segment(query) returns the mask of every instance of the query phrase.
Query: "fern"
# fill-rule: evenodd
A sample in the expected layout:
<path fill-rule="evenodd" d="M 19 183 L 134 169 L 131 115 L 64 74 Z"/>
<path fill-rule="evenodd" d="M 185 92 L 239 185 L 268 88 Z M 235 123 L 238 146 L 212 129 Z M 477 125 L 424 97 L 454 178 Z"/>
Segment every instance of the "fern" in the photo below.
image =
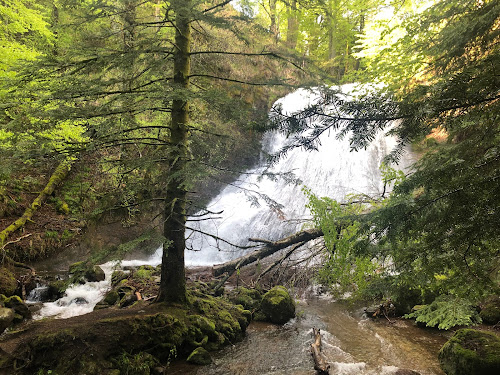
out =
<path fill-rule="evenodd" d="M 467 300 L 458 297 L 447 295 L 443 295 L 438 297 L 430 304 L 417 311 L 403 316 L 406 318 L 416 318 L 416 322 L 424 323 L 429 327 L 436 327 L 446 330 L 456 326 L 469 326 L 474 324 L 481 323 L 481 319 L 478 313 Z"/>

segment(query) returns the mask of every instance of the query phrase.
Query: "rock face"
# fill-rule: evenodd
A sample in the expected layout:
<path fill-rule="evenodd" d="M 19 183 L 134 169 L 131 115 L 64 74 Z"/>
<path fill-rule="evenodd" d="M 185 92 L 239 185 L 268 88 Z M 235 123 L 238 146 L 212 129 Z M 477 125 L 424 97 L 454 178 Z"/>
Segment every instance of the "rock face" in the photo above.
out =
<path fill-rule="evenodd" d="M 493 333 L 469 329 L 462 329 L 457 331 L 453 337 L 443 346 L 439 353 L 439 361 L 444 372 L 449 375 L 491 375 L 500 374 L 500 339 L 497 335 Z"/>
<path fill-rule="evenodd" d="M 187 361 L 188 362 L 199 365 L 207 365 L 212 363 L 212 360 L 210 355 L 208 351 L 201 347 L 198 347 L 188 356 Z"/>
<path fill-rule="evenodd" d="M 283 324 L 295 316 L 295 305 L 293 300 L 286 289 L 281 286 L 279 286 L 272 289 L 264 295 L 261 304 L 261 309 L 271 323 Z"/>
<path fill-rule="evenodd" d="M 13 310 L 8 308 L 0 307 L 0 333 L 1 333 L 13 323 L 14 318 L 14 314 Z"/>

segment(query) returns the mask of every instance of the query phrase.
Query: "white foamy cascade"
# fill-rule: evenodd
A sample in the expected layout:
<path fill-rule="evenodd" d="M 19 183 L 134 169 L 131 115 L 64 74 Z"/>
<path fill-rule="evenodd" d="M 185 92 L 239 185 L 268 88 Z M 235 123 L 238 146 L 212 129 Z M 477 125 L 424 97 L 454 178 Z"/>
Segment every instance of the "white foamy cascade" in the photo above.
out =
<path fill-rule="evenodd" d="M 326 196 L 342 201 L 348 193 L 362 193 L 374 195 L 382 192 L 383 186 L 379 169 L 383 159 L 392 149 L 396 143 L 395 139 L 380 133 L 367 149 L 351 153 L 348 139 L 338 140 L 333 131 L 326 132 L 321 136 L 319 150 L 310 152 L 297 147 L 291 151 L 268 171 L 276 174 L 292 172 L 304 185 L 294 185 L 280 178 L 276 182 L 260 175 L 265 170 L 263 165 L 242 174 L 234 184 L 225 188 L 208 206 L 208 211 L 223 212 L 214 219 L 187 223 L 201 232 L 212 234 L 229 242 L 243 246 L 248 244 L 248 237 L 276 240 L 299 230 L 303 224 L 303 219 L 311 216 L 306 206 L 307 200 L 301 189 L 305 186 L 318 196 Z M 244 251 L 212 237 L 195 232 L 189 232 L 187 242 L 189 249 L 186 253 L 186 265 L 211 265 L 224 262 L 242 255 Z M 301 110 L 318 99 L 318 94 L 301 88 L 279 100 L 284 112 L 291 113 Z M 289 141 L 283 134 L 273 132 L 265 135 L 263 142 L 264 151 L 271 154 L 277 152 Z M 255 198 L 261 194 L 283 206 L 282 210 L 266 204 L 265 199 L 259 199 L 259 204 L 255 205 Z M 353 85 L 344 85 L 341 90 L 348 96 L 353 89 Z"/>

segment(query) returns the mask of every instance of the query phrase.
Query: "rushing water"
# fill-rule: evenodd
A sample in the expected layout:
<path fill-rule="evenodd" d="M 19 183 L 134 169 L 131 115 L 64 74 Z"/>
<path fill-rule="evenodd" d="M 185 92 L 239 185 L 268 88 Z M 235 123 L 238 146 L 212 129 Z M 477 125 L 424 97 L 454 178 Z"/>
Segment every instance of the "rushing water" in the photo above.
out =
<path fill-rule="evenodd" d="M 301 301 L 297 307 L 298 317 L 282 327 L 264 323 L 251 323 L 244 341 L 213 355 L 214 364 L 200 368 L 181 363 L 172 365 L 168 374 L 217 375 L 315 375 L 309 347 L 312 342 L 312 327 L 321 328 L 323 352 L 331 367 L 330 374 L 341 375 L 394 375 L 398 369 L 406 369 L 416 371 L 422 375 L 442 375 L 437 358 L 437 352 L 446 340 L 441 333 L 419 329 L 411 322 L 401 321 L 391 324 L 384 320 L 374 321 L 361 317 L 361 312 L 351 313 L 342 304 L 323 299 L 311 298 Z"/>

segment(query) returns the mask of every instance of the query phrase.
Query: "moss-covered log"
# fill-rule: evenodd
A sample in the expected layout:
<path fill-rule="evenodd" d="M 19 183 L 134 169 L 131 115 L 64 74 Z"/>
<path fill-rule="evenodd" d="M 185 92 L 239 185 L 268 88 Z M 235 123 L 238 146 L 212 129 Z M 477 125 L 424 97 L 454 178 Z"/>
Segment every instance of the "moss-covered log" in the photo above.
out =
<path fill-rule="evenodd" d="M 41 206 L 47 198 L 47 197 L 51 195 L 57 187 L 66 177 L 72 165 L 72 160 L 68 159 L 59 164 L 51 176 L 46 186 L 45 187 L 31 204 L 24 212 L 22 216 L 15 221 L 2 231 L 0 233 L 0 247 L 4 248 L 8 237 L 13 233 L 21 228 L 29 221 L 30 221 L 33 215 Z"/>

